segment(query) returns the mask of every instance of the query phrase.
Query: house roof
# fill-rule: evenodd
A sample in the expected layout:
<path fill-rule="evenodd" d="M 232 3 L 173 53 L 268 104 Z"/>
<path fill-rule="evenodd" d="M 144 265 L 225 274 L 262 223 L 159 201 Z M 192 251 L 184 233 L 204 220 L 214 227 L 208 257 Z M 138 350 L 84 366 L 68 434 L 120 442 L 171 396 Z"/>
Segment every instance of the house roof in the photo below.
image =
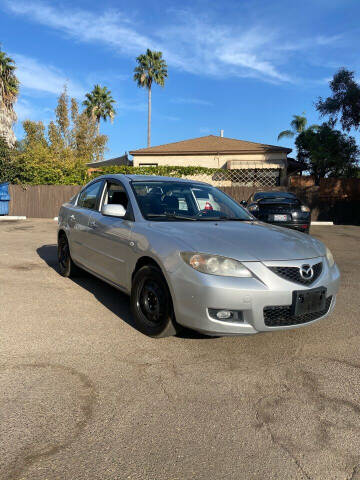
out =
<path fill-rule="evenodd" d="M 251 153 L 272 153 L 277 152 L 290 153 L 291 149 L 283 147 L 258 143 L 217 136 L 213 135 L 210 135 L 191 139 L 172 143 L 130 151 L 130 155 L 180 155 L 203 154 L 217 154 L 221 153 L 226 154 Z"/>
<path fill-rule="evenodd" d="M 95 168 L 104 166 L 125 165 L 129 165 L 130 163 L 129 159 L 126 153 L 124 155 L 105 160 L 95 162 L 91 162 L 87 164 L 88 167 L 92 167 Z"/>

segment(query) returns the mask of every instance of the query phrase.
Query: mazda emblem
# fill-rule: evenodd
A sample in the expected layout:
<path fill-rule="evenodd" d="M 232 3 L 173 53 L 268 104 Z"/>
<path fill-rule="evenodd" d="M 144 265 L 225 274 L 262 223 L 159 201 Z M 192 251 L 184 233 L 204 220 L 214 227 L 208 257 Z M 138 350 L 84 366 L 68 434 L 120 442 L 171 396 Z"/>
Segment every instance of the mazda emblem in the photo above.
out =
<path fill-rule="evenodd" d="M 300 270 L 300 276 L 305 280 L 311 280 L 314 274 L 313 268 L 310 265 L 306 264 L 307 265 L 302 265 L 299 270 Z"/>

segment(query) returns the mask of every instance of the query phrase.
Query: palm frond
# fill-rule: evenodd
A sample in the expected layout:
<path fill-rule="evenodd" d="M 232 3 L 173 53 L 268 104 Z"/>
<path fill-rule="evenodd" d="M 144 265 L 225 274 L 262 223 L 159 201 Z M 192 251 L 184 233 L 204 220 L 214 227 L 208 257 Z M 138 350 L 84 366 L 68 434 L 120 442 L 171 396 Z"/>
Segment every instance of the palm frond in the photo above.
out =
<path fill-rule="evenodd" d="M 113 106 L 116 102 L 113 98 L 110 90 L 106 87 L 102 87 L 98 85 L 94 85 L 92 92 L 85 94 L 85 100 L 81 103 L 85 108 L 85 112 L 90 118 L 95 119 L 99 123 L 102 118 L 105 122 L 109 118 L 112 122 L 116 112 Z"/>
<path fill-rule="evenodd" d="M 147 49 L 146 53 L 138 56 L 136 60 L 138 65 L 134 69 L 134 80 L 140 88 L 146 88 L 150 89 L 153 82 L 161 86 L 164 86 L 165 80 L 168 76 L 166 63 L 162 57 L 162 52 L 158 51 L 152 51 L 149 49 Z"/>
<path fill-rule="evenodd" d="M 0 50 L 0 103 L 4 103 L 5 107 L 10 110 L 12 110 L 18 94 L 19 90 L 19 82 L 15 74 L 16 67 L 14 60 L 9 57 L 6 53 Z"/>
<path fill-rule="evenodd" d="M 305 116 L 303 115 L 293 115 L 293 119 L 290 124 L 292 128 L 296 133 L 300 133 L 304 131 L 306 128 L 307 120 Z"/>
<path fill-rule="evenodd" d="M 293 131 L 289 130 L 285 130 L 281 132 L 280 132 L 277 139 L 280 140 L 282 138 L 291 138 L 295 136 L 293 135 L 295 135 Z"/>

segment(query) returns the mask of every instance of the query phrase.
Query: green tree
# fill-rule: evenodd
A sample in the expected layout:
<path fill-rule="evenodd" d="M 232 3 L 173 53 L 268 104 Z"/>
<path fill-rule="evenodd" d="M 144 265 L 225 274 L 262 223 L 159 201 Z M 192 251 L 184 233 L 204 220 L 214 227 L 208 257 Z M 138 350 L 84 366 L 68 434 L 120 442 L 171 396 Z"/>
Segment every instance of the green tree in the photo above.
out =
<path fill-rule="evenodd" d="M 85 94 L 86 99 L 84 100 L 83 105 L 87 114 L 89 118 L 96 119 L 99 131 L 100 120 L 103 119 L 105 122 L 109 118 L 112 123 L 116 112 L 113 105 L 116 103 L 111 94 L 111 91 L 106 88 L 108 87 L 102 87 L 99 85 L 95 85 L 92 92 Z"/>
<path fill-rule="evenodd" d="M 69 98 L 67 92 L 67 87 L 65 86 L 63 91 L 59 96 L 57 105 L 55 110 L 57 129 L 58 127 L 58 132 L 62 139 L 64 146 L 69 146 L 70 142 L 70 134 L 69 130 L 70 126 L 69 111 Z"/>
<path fill-rule="evenodd" d="M 305 112 L 303 112 L 302 115 L 293 115 L 293 119 L 290 124 L 291 128 L 290 130 L 285 130 L 279 133 L 278 138 L 278 140 L 285 137 L 289 138 L 293 138 L 294 136 L 299 134 L 306 130 L 307 120 L 305 116 Z M 314 130 L 319 126 L 315 125 L 311 125 L 313 126 L 307 127 Z"/>
<path fill-rule="evenodd" d="M 16 159 L 16 152 L 14 148 L 10 147 L 7 141 L 4 137 L 0 137 L 0 183 L 5 182 L 14 182 L 18 175 L 18 169 Z"/>
<path fill-rule="evenodd" d="M 14 110 L 14 106 L 19 92 L 19 82 L 15 74 L 15 62 L 5 52 L 0 49 L 0 134 L 7 142 L 12 147 L 15 143 L 16 139 L 12 128 L 13 124 L 16 120 L 16 115 Z"/>
<path fill-rule="evenodd" d="M 41 121 L 37 121 L 39 122 L 28 120 L 23 121 L 23 126 L 25 133 L 25 137 L 23 141 L 24 145 L 27 146 L 40 145 L 43 147 L 48 147 L 47 141 L 45 135 L 45 127 Z"/>
<path fill-rule="evenodd" d="M 328 123 L 322 123 L 316 130 L 309 128 L 300 133 L 297 137 L 295 143 L 298 150 L 298 160 L 306 164 L 310 173 L 314 176 L 316 185 L 319 185 L 320 178 L 329 177 L 350 177 L 354 175 L 358 168 L 359 150 L 353 137 L 348 136 L 340 131 L 334 129 L 332 125 Z"/>
<path fill-rule="evenodd" d="M 320 97 L 315 105 L 321 116 L 328 116 L 333 125 L 339 120 L 343 129 L 348 132 L 353 128 L 359 129 L 360 125 L 360 84 L 355 81 L 353 72 L 343 68 L 333 75 L 333 79 L 328 83 L 333 94 L 325 99 Z"/>
<path fill-rule="evenodd" d="M 106 148 L 107 136 L 98 134 L 96 118 L 89 118 L 85 110 L 79 114 L 79 108 L 76 99 L 69 99 L 65 88 L 58 100 L 57 106 L 55 110 L 55 120 L 50 122 L 47 131 L 42 122 L 27 121 L 23 122 L 25 137 L 19 144 L 19 151 L 17 157 L 17 172 L 16 181 L 21 183 L 40 184 L 82 184 L 87 178 L 87 163 L 102 159 Z"/>
<path fill-rule="evenodd" d="M 167 69 L 167 65 L 165 61 L 162 57 L 162 52 L 158 51 L 152 51 L 147 49 L 146 53 L 138 56 L 136 60 L 137 61 L 137 65 L 134 70 L 134 80 L 140 88 L 147 88 L 148 92 L 148 123 L 147 144 L 148 148 L 151 144 L 151 91 L 153 82 L 163 87 L 164 88 L 165 80 L 168 76 Z"/>

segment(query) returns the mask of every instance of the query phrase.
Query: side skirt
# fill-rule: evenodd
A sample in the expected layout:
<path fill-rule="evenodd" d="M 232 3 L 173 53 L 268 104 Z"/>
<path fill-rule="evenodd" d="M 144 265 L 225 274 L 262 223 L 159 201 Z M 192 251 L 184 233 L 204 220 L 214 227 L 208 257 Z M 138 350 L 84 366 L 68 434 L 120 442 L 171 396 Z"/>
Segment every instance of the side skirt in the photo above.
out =
<path fill-rule="evenodd" d="M 130 295 L 130 293 L 128 289 L 120 285 L 115 283 L 96 273 L 87 267 L 84 266 L 79 262 L 73 260 L 76 265 L 87 272 L 101 280 L 117 289 L 123 293 Z"/>

